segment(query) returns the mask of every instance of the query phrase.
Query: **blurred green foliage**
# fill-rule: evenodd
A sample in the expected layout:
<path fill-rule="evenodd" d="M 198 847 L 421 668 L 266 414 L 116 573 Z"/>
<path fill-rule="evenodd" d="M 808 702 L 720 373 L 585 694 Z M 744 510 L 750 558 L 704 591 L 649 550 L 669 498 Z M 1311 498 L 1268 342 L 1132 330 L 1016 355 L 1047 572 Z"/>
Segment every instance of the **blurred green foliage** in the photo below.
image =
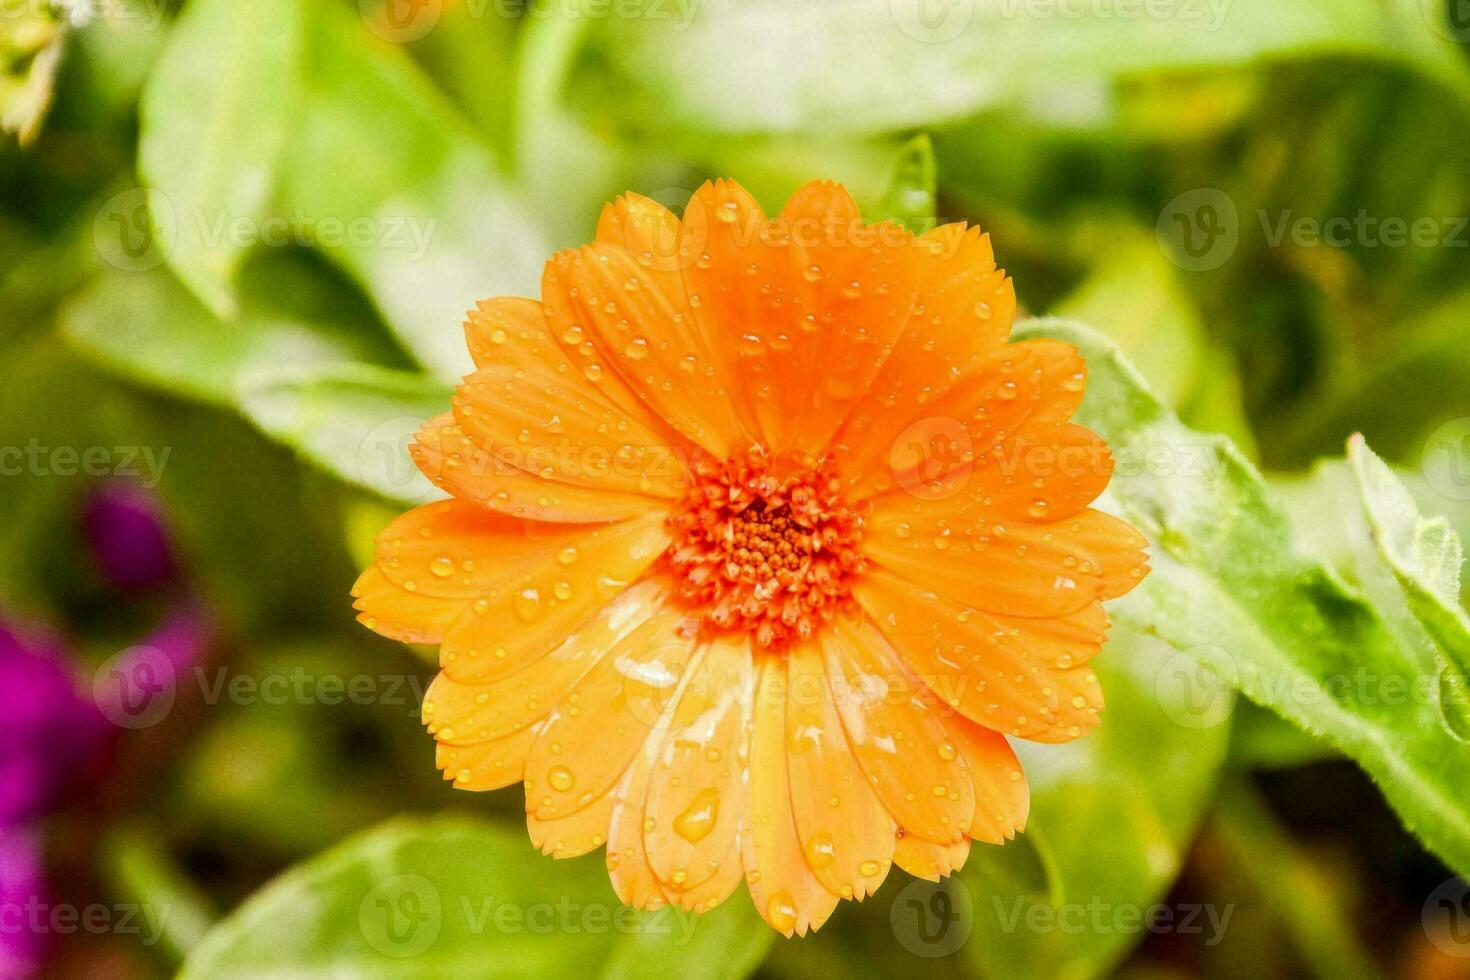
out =
<path fill-rule="evenodd" d="M 80 893 L 180 906 L 180 927 L 163 946 L 108 942 L 124 974 L 231 975 L 883 975 L 1092 977 L 1110 972 L 1430 973 L 1418 902 L 1441 879 L 1470 872 L 1465 689 L 1470 653 L 1456 538 L 1470 531 L 1470 142 L 1470 36 L 1433 0 L 1180 0 L 1119 17 L 1113 5 L 904 0 L 582 2 L 126 0 L 73 24 L 4 4 L 5 120 L 25 117 L 30 143 L 0 152 L 0 446 L 146 448 L 165 460 L 158 483 L 196 587 L 226 624 L 220 650 L 178 712 L 133 747 L 127 787 L 92 801 L 111 831 L 67 851 Z M 440 411 L 467 363 L 457 324 L 476 298 L 535 294 L 549 252 L 589 238 L 601 203 L 630 188 L 677 207 L 708 176 L 735 176 L 772 209 L 809 178 L 844 180 L 871 218 L 981 223 L 1033 316 L 1023 330 L 1078 342 L 1093 368 L 1083 419 L 1140 461 L 1117 478 L 1106 502 L 1154 541 L 1154 576 L 1114 610 L 1118 633 L 1099 665 L 1110 706 L 1101 732 L 1077 744 L 1024 749 L 1035 802 L 1028 834 L 1002 849 L 978 848 L 957 880 L 938 889 L 898 879 L 806 940 L 773 942 L 742 894 L 685 931 L 498 928 L 461 914 L 461 897 L 527 908 L 564 901 L 618 915 L 597 857 L 552 865 L 524 840 L 516 791 L 468 798 L 439 781 L 411 699 L 432 672 L 420 656 L 356 628 L 346 596 L 366 536 L 428 489 L 401 453 L 414 423 Z M 101 662 L 139 627 L 110 606 L 75 544 L 75 509 L 87 480 L 26 471 L 1 477 L 0 595 L 6 610 L 68 623 L 91 661 Z M 1333 868 L 1256 794 L 1249 773 L 1302 777 L 1344 756 L 1369 773 L 1405 829 L 1348 842 L 1416 856 L 1399 879 L 1372 862 Z M 1161 902 L 1240 909 L 1220 950 L 1176 930 L 1025 925 L 1094 902 L 1137 911 Z M 242 677 L 376 678 L 409 696 L 345 704 L 210 700 L 216 670 Z M 1331 682 L 1366 670 L 1382 681 L 1433 679 L 1432 697 L 1396 704 Z M 32 77 L 40 51 L 54 50 L 54 104 L 42 115 Z M 1350 895 L 1409 892 L 1366 925 Z M 442 923 L 421 956 L 415 924 L 431 899 Z M 961 943 L 947 950 L 955 902 L 968 909 Z"/>

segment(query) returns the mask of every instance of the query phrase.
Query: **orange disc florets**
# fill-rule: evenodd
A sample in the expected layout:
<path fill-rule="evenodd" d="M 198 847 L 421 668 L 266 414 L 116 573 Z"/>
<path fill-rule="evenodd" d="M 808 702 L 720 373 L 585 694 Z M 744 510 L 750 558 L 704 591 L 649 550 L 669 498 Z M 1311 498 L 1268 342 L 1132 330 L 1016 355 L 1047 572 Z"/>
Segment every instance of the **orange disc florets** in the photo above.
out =
<path fill-rule="evenodd" d="M 683 504 L 668 518 L 675 540 L 669 554 L 681 597 L 699 607 L 706 627 L 748 630 L 762 647 L 777 646 L 795 636 L 810 637 L 821 623 L 852 606 L 850 583 L 867 565 L 860 549 L 864 520 L 860 511 L 843 500 L 841 482 L 824 462 L 801 458 L 773 459 L 758 447 L 726 461 L 701 460 L 694 465 L 694 483 Z"/>

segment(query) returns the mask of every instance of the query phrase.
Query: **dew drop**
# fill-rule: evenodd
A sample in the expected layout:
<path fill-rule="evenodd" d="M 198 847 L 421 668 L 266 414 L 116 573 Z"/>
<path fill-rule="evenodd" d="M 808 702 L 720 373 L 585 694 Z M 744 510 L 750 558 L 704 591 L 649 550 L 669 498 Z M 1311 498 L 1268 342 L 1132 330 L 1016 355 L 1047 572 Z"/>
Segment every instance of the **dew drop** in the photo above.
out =
<path fill-rule="evenodd" d="M 708 836 L 717 821 L 720 795 L 717 789 L 707 788 L 698 792 L 687 808 L 675 818 L 673 825 L 675 831 L 678 835 L 691 843 L 696 843 Z"/>
<path fill-rule="evenodd" d="M 830 834 L 823 832 L 813 836 L 806 846 L 806 857 L 811 868 L 819 870 L 830 866 L 835 861 L 835 847 Z"/>
<path fill-rule="evenodd" d="M 540 593 L 533 587 L 520 592 L 514 597 L 513 608 L 516 617 L 525 623 L 532 623 L 538 620 L 542 613 L 542 601 Z"/>
<path fill-rule="evenodd" d="M 789 932 L 795 929 L 798 915 L 796 906 L 792 895 L 786 891 L 780 891 L 771 895 L 767 903 L 767 919 L 778 931 Z"/>

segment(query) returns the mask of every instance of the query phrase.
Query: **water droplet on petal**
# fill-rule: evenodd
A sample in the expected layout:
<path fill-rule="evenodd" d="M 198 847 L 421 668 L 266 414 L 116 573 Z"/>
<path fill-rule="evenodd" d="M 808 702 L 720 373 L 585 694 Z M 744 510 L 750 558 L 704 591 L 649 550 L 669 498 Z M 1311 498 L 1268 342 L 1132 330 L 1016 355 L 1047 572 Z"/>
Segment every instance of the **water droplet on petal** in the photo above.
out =
<path fill-rule="evenodd" d="M 720 796 L 716 789 L 706 788 L 697 793 L 689 805 L 674 821 L 674 830 L 678 835 L 691 843 L 697 843 L 709 834 L 717 821 Z"/>

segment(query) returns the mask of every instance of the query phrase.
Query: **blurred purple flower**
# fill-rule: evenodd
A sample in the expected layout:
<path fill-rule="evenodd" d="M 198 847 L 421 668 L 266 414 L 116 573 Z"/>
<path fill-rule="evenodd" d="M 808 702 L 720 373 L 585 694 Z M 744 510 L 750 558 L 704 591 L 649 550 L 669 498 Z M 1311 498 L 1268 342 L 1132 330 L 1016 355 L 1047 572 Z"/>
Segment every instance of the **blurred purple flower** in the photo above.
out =
<path fill-rule="evenodd" d="M 27 820 L 48 806 L 64 787 L 95 764 L 110 737 L 110 727 L 89 698 L 78 693 L 68 658 L 55 641 L 37 634 L 24 636 L 7 623 L 0 622 L 0 827 Z"/>
<path fill-rule="evenodd" d="M 36 836 L 26 830 L 0 826 L 0 908 L 7 912 L 0 920 L 0 980 L 20 980 L 34 975 L 39 966 L 45 947 L 45 936 L 32 927 L 30 911 L 44 902 L 47 889 L 42 857 Z"/>
<path fill-rule="evenodd" d="M 176 572 L 176 563 L 163 516 L 154 496 L 138 486 L 120 480 L 100 485 L 88 498 L 83 513 L 83 524 L 93 552 L 106 578 L 117 588 L 129 591 L 145 591 L 162 587 L 172 581 Z"/>

